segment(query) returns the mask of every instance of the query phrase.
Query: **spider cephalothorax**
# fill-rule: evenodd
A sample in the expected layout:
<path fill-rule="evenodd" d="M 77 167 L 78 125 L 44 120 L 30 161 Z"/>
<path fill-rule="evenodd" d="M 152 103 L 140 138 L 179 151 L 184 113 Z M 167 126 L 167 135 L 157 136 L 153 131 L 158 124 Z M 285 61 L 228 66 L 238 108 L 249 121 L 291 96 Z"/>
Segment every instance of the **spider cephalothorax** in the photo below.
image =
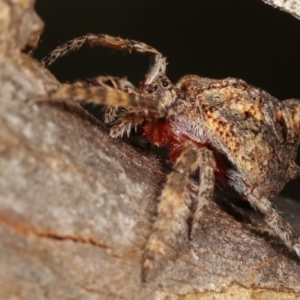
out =
<path fill-rule="evenodd" d="M 290 226 L 271 205 L 270 198 L 278 194 L 287 182 L 300 175 L 300 169 L 294 162 L 300 140 L 300 100 L 291 99 L 280 102 L 269 94 L 248 84 L 242 80 L 230 78 L 222 80 L 214 80 L 193 75 L 185 76 L 175 85 L 164 75 L 166 67 L 165 58 L 155 49 L 143 43 L 104 35 L 89 34 L 71 41 L 57 48 L 43 60 L 45 65 L 50 64 L 59 57 L 86 44 L 94 46 L 100 45 L 117 49 L 151 54 L 154 58 L 154 62 L 142 84 L 136 89 L 128 80 L 111 77 L 98 77 L 90 81 L 64 85 L 59 89 L 48 94 L 47 99 L 61 100 L 70 98 L 81 103 L 108 104 L 105 117 L 106 122 L 113 123 L 110 133 L 113 138 L 120 137 L 134 129 L 139 135 L 148 139 L 155 145 L 168 147 L 170 156 L 174 163 L 173 170 L 169 175 L 161 196 L 157 218 L 147 244 L 143 260 L 143 278 L 147 275 L 158 255 L 163 253 L 165 240 L 178 231 L 178 224 L 184 221 L 184 214 L 190 203 L 188 186 L 190 181 L 190 175 L 199 170 L 199 187 L 193 212 L 192 237 L 196 226 L 200 222 L 203 209 L 212 199 L 215 179 L 225 187 L 231 187 L 244 199 L 261 212 L 266 222 L 290 249 L 294 250 L 300 258 L 300 239 Z M 117 107 L 123 107 L 120 112 Z"/>

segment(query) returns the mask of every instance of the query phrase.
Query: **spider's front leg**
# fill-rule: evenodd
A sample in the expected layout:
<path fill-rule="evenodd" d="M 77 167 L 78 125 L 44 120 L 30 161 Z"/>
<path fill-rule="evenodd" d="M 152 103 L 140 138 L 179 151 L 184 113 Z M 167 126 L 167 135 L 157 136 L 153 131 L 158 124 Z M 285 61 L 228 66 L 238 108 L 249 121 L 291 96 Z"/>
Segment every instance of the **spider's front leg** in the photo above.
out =
<path fill-rule="evenodd" d="M 99 86 L 105 88 L 111 88 L 126 92 L 126 93 L 137 94 L 136 89 L 133 84 L 126 79 L 127 78 L 122 78 L 111 76 L 97 76 L 97 77 L 90 79 L 87 80 L 88 84 L 92 86 Z M 116 105 L 112 106 L 106 106 L 104 117 L 105 124 L 106 123 L 111 123 L 117 118 L 119 107 Z M 119 130 L 120 134 L 114 135 L 111 136 L 114 137 L 122 136 L 121 132 Z M 127 117 L 124 123 L 127 124 L 128 122 L 129 117 Z M 125 114 L 125 112 L 122 112 L 122 118 Z M 123 132 L 128 131 L 127 127 Z M 118 124 L 120 123 L 119 121 Z"/>
<path fill-rule="evenodd" d="M 211 191 L 213 188 L 214 179 L 213 178 L 214 157 L 212 152 L 206 148 L 198 148 L 195 144 L 188 142 L 185 146 L 181 154 L 174 164 L 173 170 L 169 175 L 164 189 L 162 193 L 158 210 L 158 216 L 146 246 L 143 258 L 142 271 L 142 279 L 146 280 L 147 275 L 154 265 L 155 260 L 160 256 L 164 254 L 165 243 L 169 240 L 174 240 L 185 222 L 191 203 L 190 194 L 188 186 L 190 177 L 198 168 L 204 168 L 199 171 L 202 173 L 200 177 L 204 182 L 200 184 L 199 196 L 195 216 L 197 222 L 200 216 L 200 211 L 207 202 L 207 197 L 211 197 Z"/>
<path fill-rule="evenodd" d="M 106 105 L 105 120 L 106 123 L 110 123 L 117 119 L 110 131 L 110 136 L 114 138 L 120 137 L 127 133 L 128 136 L 131 130 L 144 122 L 147 117 L 156 119 L 164 116 L 165 113 L 160 106 L 158 102 L 144 96 L 140 96 L 132 85 L 127 80 L 111 77 L 98 77 L 87 82 L 76 82 L 72 84 L 64 84 L 59 89 L 49 92 L 48 95 L 44 96 L 37 100 L 37 102 L 56 101 L 61 102 L 70 99 L 78 103 L 83 104 Z M 118 107 L 123 107 L 123 111 L 118 115 Z"/>
<path fill-rule="evenodd" d="M 190 238 L 193 239 L 194 236 L 202 216 L 204 208 L 208 206 L 209 202 L 213 199 L 213 195 L 215 182 L 215 178 L 214 171 L 216 167 L 216 162 L 212 152 L 203 147 L 199 153 L 199 158 L 200 180 L 200 185 L 197 198 L 196 199 L 195 207 L 194 208 L 195 210 L 192 217 L 192 225 L 190 234 Z"/>
<path fill-rule="evenodd" d="M 139 53 L 152 55 L 151 56 L 155 59 L 149 70 L 146 76 L 145 80 L 145 84 L 149 84 L 160 74 L 165 74 L 166 68 L 166 60 L 160 52 L 154 48 L 144 43 L 135 40 L 123 39 L 119 37 L 115 37 L 103 34 L 89 34 L 73 39 L 58 47 L 51 52 L 41 61 L 44 66 L 49 66 L 56 60 L 60 57 L 64 56 L 69 53 L 73 51 L 79 50 L 83 45 L 107 47 L 108 48 L 112 48 L 117 50 L 130 52 L 135 51 Z"/>
<path fill-rule="evenodd" d="M 128 93 L 124 91 L 106 86 L 99 86 L 91 85 L 86 82 L 76 82 L 72 84 L 63 84 L 59 89 L 51 91 L 47 94 L 37 99 L 37 102 L 61 102 L 69 99 L 81 104 L 107 105 L 108 106 L 118 106 L 126 108 L 139 108 L 146 109 L 149 116 L 156 118 L 163 117 L 165 113 L 164 112 L 158 102 L 151 99 L 145 96 L 141 96 L 136 93 Z"/>
<path fill-rule="evenodd" d="M 104 119 L 105 123 L 112 123 L 113 121 L 113 126 L 110 131 L 110 136 L 114 138 L 122 137 L 126 133 L 128 137 L 132 128 L 137 129 L 137 126 L 141 124 L 146 120 L 147 112 L 145 109 L 135 108 L 124 108 L 123 106 L 122 112 L 119 112 L 119 106 L 115 105 L 113 106 L 107 106 L 105 110 Z M 88 80 L 89 83 L 96 86 L 109 87 L 131 94 L 138 95 L 136 88 L 125 78 L 121 78 L 109 76 L 98 76 L 98 77 Z"/>
<path fill-rule="evenodd" d="M 114 138 L 122 137 L 125 133 L 129 136 L 132 128 L 138 129 L 137 128 L 137 127 L 145 122 L 147 117 L 147 111 L 143 109 L 140 109 L 137 108 L 133 109 L 127 109 L 119 115 L 116 115 L 117 120 L 114 122 L 113 126 L 110 130 L 110 136 Z"/>

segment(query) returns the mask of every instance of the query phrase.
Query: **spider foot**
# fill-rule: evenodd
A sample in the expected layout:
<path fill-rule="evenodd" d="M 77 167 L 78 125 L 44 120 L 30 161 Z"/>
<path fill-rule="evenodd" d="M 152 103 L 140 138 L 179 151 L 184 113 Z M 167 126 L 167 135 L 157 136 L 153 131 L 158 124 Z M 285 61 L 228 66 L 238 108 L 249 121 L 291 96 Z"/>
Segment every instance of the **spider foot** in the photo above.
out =
<path fill-rule="evenodd" d="M 165 254 L 165 245 L 161 238 L 157 233 L 153 233 L 150 237 L 146 246 L 142 259 L 142 269 L 141 273 L 142 281 L 146 282 L 149 272 L 154 268 L 155 264 Z"/>
<path fill-rule="evenodd" d="M 190 241 L 194 240 L 197 232 L 198 232 L 199 228 L 199 222 L 195 222 L 194 219 L 192 223 L 190 226 L 189 230 L 188 237 Z"/>

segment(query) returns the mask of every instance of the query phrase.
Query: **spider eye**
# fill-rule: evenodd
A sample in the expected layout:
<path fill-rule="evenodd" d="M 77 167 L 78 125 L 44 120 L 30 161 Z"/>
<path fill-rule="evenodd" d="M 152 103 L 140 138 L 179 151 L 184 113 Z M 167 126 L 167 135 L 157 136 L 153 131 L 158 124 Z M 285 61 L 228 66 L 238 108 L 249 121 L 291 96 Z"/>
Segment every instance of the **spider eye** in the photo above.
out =
<path fill-rule="evenodd" d="M 164 81 L 162 83 L 163 87 L 167 87 L 168 86 L 168 82 Z"/>
<path fill-rule="evenodd" d="M 157 85 L 155 85 L 154 88 L 154 90 L 157 90 L 159 86 Z"/>

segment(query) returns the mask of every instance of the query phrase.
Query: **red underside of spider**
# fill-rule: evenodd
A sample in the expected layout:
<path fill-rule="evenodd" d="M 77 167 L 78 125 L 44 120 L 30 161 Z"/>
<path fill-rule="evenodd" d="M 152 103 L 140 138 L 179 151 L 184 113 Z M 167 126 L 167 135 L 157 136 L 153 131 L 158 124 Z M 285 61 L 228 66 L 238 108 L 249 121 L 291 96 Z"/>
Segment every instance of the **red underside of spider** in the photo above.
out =
<path fill-rule="evenodd" d="M 224 155 L 215 149 L 208 143 L 201 144 L 192 140 L 188 136 L 181 134 L 176 133 L 173 129 L 171 124 L 167 120 L 163 119 L 159 119 L 155 121 L 148 121 L 142 125 L 138 126 L 137 131 L 138 135 L 145 138 L 150 140 L 152 144 L 153 144 L 159 147 L 167 146 L 170 158 L 174 163 L 180 155 L 183 149 L 185 143 L 190 140 L 200 148 L 205 147 L 213 151 L 216 162 L 216 168 L 214 172 L 216 180 L 220 183 L 225 187 L 228 187 L 228 184 L 226 176 L 227 171 L 233 166 Z"/>

